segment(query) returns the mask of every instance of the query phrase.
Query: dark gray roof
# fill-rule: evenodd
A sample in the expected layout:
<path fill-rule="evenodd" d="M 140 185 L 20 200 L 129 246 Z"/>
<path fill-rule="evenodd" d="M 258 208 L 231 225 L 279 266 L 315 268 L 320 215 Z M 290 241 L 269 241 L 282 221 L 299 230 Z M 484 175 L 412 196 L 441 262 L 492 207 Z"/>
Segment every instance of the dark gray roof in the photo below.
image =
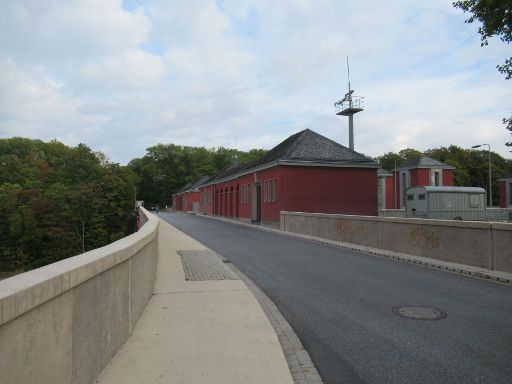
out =
<path fill-rule="evenodd" d="M 193 190 L 197 189 L 201 186 L 206 182 L 209 180 L 210 180 L 211 176 L 204 176 L 202 177 L 188 188 L 188 190 Z"/>
<path fill-rule="evenodd" d="M 176 195 L 185 191 L 189 189 L 189 188 L 192 184 L 193 183 L 188 183 L 186 184 L 180 189 L 173 194 L 174 195 Z"/>
<path fill-rule="evenodd" d="M 398 169 L 413 168 L 437 168 L 454 169 L 454 167 L 424 155 L 417 157 L 418 158 L 410 159 L 405 161 L 400 165 Z"/>
<path fill-rule="evenodd" d="M 309 129 L 306 129 L 289 137 L 261 157 L 243 165 L 235 164 L 230 164 L 222 170 L 209 181 L 209 183 L 219 180 L 241 173 L 248 173 L 257 168 L 261 168 L 272 163 L 287 163 L 312 165 L 317 164 L 343 165 L 352 166 L 378 167 L 378 163 L 374 160 L 329 139 Z"/>
<path fill-rule="evenodd" d="M 499 179 L 498 180 L 498 181 L 505 180 L 511 180 L 512 178 L 512 174 L 508 174 L 510 175 L 506 175 L 502 177 Z"/>
<path fill-rule="evenodd" d="M 176 195 L 185 192 L 192 191 L 197 189 L 211 179 L 211 177 L 209 176 L 203 176 L 198 180 L 194 183 L 188 183 L 180 189 L 173 194 Z"/>

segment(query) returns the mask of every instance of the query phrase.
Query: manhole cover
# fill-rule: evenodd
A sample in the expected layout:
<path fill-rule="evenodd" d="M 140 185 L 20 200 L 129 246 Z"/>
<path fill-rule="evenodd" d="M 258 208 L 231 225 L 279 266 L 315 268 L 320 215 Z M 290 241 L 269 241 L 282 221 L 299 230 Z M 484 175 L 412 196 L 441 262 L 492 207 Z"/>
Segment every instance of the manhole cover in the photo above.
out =
<path fill-rule="evenodd" d="M 393 313 L 399 316 L 415 320 L 437 320 L 441 319 L 446 318 L 447 314 L 443 311 L 437 308 L 430 307 L 426 306 L 416 305 L 408 305 L 406 306 L 398 306 L 392 308 Z"/>

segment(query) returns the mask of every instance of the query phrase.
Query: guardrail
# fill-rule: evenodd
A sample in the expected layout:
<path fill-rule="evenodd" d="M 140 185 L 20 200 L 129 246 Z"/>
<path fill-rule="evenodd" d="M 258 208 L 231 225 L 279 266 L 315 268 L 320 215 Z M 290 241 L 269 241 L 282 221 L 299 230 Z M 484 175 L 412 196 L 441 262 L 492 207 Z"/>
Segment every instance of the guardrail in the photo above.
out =
<path fill-rule="evenodd" d="M 141 207 L 140 211 L 144 224 L 138 232 L 104 247 L 73 257 L 0 281 L 0 375 L 2 383 L 9 384 L 51 383 L 55 384 L 92 383 L 128 338 L 152 294 L 156 275 L 158 218 Z"/>

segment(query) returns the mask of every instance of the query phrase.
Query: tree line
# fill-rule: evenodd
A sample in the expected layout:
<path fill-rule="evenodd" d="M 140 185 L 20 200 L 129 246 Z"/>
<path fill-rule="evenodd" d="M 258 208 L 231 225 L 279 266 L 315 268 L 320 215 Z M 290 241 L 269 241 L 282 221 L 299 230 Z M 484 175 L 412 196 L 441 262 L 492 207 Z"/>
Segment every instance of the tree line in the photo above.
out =
<path fill-rule="evenodd" d="M 128 217 L 133 209 L 134 193 L 138 176 L 128 167 L 109 162 L 104 154 L 93 151 L 84 144 L 73 147 L 69 147 L 57 141 L 44 142 L 25 138 L 0 139 L 0 211 L 2 215 L 0 222 L 0 274 L 5 275 L 23 271 L 44 265 L 106 245 L 125 236 L 128 228 Z"/>

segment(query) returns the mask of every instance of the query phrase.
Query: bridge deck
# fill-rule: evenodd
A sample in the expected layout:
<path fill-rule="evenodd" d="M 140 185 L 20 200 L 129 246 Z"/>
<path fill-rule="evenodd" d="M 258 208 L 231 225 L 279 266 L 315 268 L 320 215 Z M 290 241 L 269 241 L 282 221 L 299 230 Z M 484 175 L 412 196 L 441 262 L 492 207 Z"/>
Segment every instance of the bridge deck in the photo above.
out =
<path fill-rule="evenodd" d="M 159 227 L 159 254 L 157 276 L 154 293 L 131 336 L 97 381 L 102 384 L 161 383 L 292 383 L 291 375 L 275 333 L 258 303 L 243 282 L 239 280 L 186 281 L 182 263 L 177 251 L 203 251 L 207 248 L 162 220 Z"/>

